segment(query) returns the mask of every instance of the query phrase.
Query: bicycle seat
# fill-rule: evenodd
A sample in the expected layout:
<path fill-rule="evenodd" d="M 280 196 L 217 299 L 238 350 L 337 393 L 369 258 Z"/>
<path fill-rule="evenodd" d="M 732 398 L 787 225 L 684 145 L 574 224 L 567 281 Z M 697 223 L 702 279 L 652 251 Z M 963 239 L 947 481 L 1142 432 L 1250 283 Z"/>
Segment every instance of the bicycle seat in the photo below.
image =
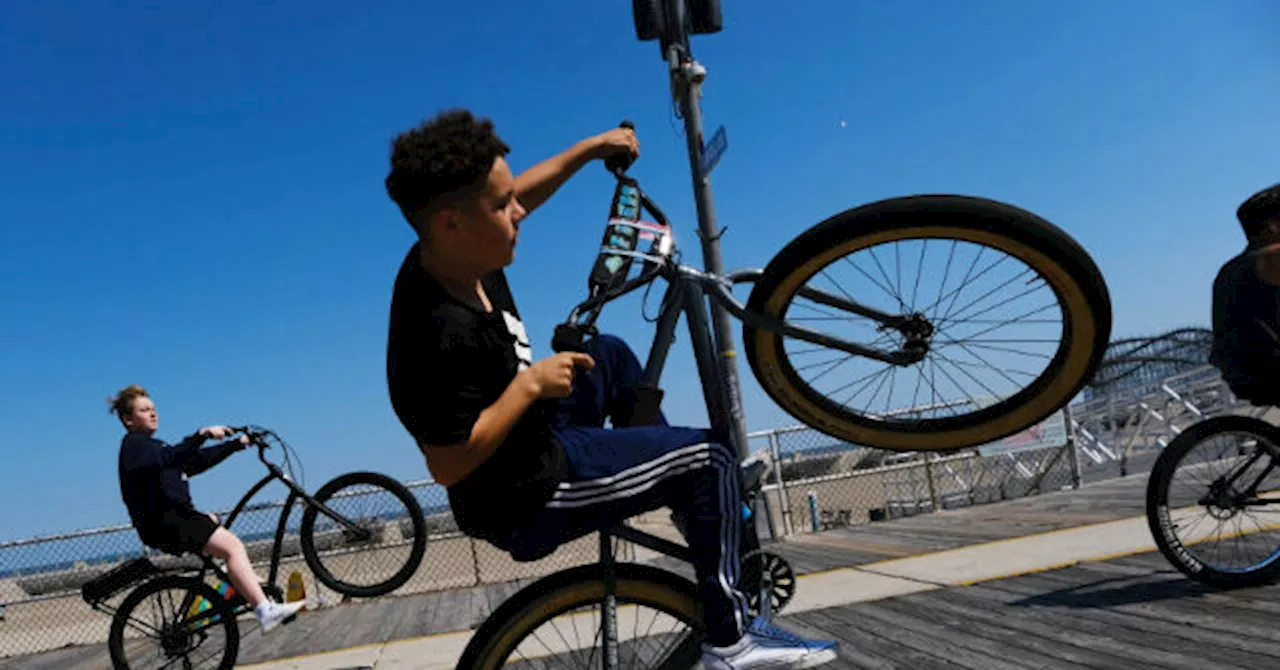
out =
<path fill-rule="evenodd" d="M 83 584 L 81 588 L 82 599 L 91 606 L 104 602 L 117 593 L 163 572 L 145 556 L 124 562 L 99 576 Z"/>

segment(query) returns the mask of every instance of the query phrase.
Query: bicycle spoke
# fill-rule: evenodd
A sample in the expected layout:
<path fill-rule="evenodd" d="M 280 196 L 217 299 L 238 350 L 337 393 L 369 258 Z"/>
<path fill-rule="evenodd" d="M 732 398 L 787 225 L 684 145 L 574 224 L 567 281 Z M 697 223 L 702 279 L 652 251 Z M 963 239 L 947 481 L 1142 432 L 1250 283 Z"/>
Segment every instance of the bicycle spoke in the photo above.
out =
<path fill-rule="evenodd" d="M 1036 375 L 1014 370 L 1006 371 L 994 365 L 962 343 L 956 343 L 963 349 L 979 360 L 990 369 L 995 370 L 1012 383 L 1016 384 L 1019 383 L 1010 376 L 1008 372 L 1025 375 L 1033 380 Z"/>
<path fill-rule="evenodd" d="M 854 268 L 871 282 L 885 292 L 885 294 L 891 297 L 895 297 L 892 289 L 882 284 L 850 259 L 846 256 L 843 260 Z"/>
<path fill-rule="evenodd" d="M 836 364 L 829 367 L 816 377 L 809 381 L 811 382 L 816 381 L 841 365 L 854 359 L 854 357 L 850 355 L 846 355 L 834 360 Z M 800 371 L 818 366 L 828 365 L 833 361 L 825 361 L 821 363 L 809 364 L 796 370 Z"/>
<path fill-rule="evenodd" d="M 939 321 L 939 323 L 947 323 L 962 320 L 960 315 L 1005 287 L 1015 282 L 1021 277 L 1029 273 L 1035 273 L 1029 267 L 1023 271 L 953 312 L 949 310 Z M 971 315 L 973 316 L 981 316 L 1017 298 L 1038 290 L 1040 286 L 1035 286 L 1013 297 L 997 303 Z"/>
<path fill-rule="evenodd" d="M 953 361 L 949 358 L 940 354 L 935 354 L 937 357 L 949 363 L 958 370 L 982 386 L 983 390 L 990 394 L 993 397 L 999 397 L 997 393 L 989 388 L 980 380 L 962 366 Z"/>
<path fill-rule="evenodd" d="M 1053 358 L 1048 354 L 1029 352 L 1003 347 L 999 347 L 983 344 L 977 344 L 970 341 L 965 343 L 974 348 L 982 349 L 1023 356 L 1033 357 L 1045 359 Z M 950 341 L 944 344 L 951 344 Z"/>
<path fill-rule="evenodd" d="M 919 285 L 924 273 L 922 272 L 917 272 L 915 283 L 913 287 L 911 300 L 909 304 L 909 311 L 915 312 L 915 303 L 918 293 Z M 917 263 L 917 268 L 923 268 L 924 264 L 924 259 L 928 246 L 927 239 L 921 246 L 920 258 Z"/>
<path fill-rule="evenodd" d="M 886 284 L 892 283 L 879 259 L 876 255 L 873 248 L 869 252 L 875 264 Z M 901 296 L 900 291 L 889 289 L 889 293 L 897 302 L 900 310 L 905 304 Z"/>
<path fill-rule="evenodd" d="M 878 378 L 880 380 L 880 384 L 882 387 L 884 375 L 889 371 L 886 367 L 861 379 L 868 379 L 868 382 L 861 387 L 853 396 L 850 396 L 850 401 L 859 395 Z M 881 386 L 877 386 L 877 391 L 872 394 L 873 400 L 878 391 Z M 849 384 L 839 390 L 846 388 L 853 384 Z"/>
<path fill-rule="evenodd" d="M 892 399 L 892 393 L 886 394 L 885 399 L 884 414 L 888 415 L 894 408 L 890 407 L 890 403 Z M 893 380 L 896 376 L 896 373 L 898 368 L 895 366 L 890 368 L 889 384 L 892 389 L 893 384 Z"/>
<path fill-rule="evenodd" d="M 932 322 L 936 320 L 936 312 L 929 314 L 932 309 L 942 302 L 943 298 L 943 293 L 946 289 L 947 282 L 950 276 L 950 270 L 952 262 L 954 259 L 956 249 L 959 241 L 951 240 L 951 248 L 943 274 L 943 279 L 940 284 L 938 294 L 934 302 L 931 306 L 917 311 L 928 314 Z"/>

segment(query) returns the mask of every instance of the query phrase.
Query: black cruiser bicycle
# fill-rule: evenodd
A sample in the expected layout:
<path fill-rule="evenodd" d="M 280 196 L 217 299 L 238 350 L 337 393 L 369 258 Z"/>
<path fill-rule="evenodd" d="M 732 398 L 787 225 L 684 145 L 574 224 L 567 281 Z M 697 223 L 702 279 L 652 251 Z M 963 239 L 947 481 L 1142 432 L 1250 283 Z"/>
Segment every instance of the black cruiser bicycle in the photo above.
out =
<path fill-rule="evenodd" d="M 295 502 L 304 505 L 295 541 L 308 567 L 319 582 L 341 595 L 366 598 L 388 594 L 408 581 L 420 565 L 426 549 L 427 531 L 423 510 L 408 488 L 389 476 L 374 472 L 350 472 L 331 479 L 312 495 L 296 483 L 291 471 L 290 447 L 271 430 L 252 426 L 232 428 L 233 432 L 248 436 L 267 472 L 241 499 L 222 525 L 229 529 L 254 495 L 270 482 L 280 481 L 290 490 L 275 530 L 264 593 L 283 603 L 283 591 L 276 583 L 288 529 L 287 524 Z M 252 610 L 240 594 L 227 594 L 228 576 L 209 556 L 167 557 L 154 561 L 146 556 L 125 562 L 82 586 L 82 597 L 93 609 L 113 615 L 107 642 L 115 670 L 155 667 L 195 667 L 231 670 L 237 661 L 240 635 L 237 617 Z M 275 442 L 286 454 L 286 469 L 266 459 L 265 452 Z M 108 604 L 111 597 L 132 588 L 117 607 Z"/>

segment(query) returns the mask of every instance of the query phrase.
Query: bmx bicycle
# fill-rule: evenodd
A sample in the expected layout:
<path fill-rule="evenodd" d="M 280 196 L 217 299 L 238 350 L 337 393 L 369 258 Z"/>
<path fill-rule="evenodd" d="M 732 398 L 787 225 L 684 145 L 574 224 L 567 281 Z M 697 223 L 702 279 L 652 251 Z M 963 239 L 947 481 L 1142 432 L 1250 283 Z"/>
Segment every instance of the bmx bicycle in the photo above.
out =
<path fill-rule="evenodd" d="M 254 426 L 236 427 L 232 431 L 248 437 L 268 473 L 243 496 L 222 525 L 229 529 L 251 498 L 271 481 L 280 481 L 290 490 L 278 518 L 264 591 L 270 597 L 283 602 L 283 592 L 276 583 L 286 537 L 287 523 L 295 501 L 302 501 L 303 512 L 298 526 L 298 545 L 308 568 L 321 584 L 344 596 L 374 598 L 392 592 L 412 578 L 426 551 L 427 531 L 423 510 L 407 486 L 379 472 L 345 472 L 326 483 L 313 496 L 296 483 L 292 473 L 291 449 L 274 431 Z M 133 651 L 155 658 L 143 650 L 156 643 L 165 667 L 181 658 L 183 667 L 193 667 L 193 657 L 219 660 L 210 665 L 221 670 L 234 668 L 239 651 L 238 617 L 252 609 L 240 594 L 225 595 L 218 587 L 229 589 L 229 577 L 209 556 L 199 555 L 199 568 L 191 560 L 166 561 L 169 565 L 158 565 L 146 556 L 126 562 L 82 586 L 82 597 L 94 609 L 113 616 L 107 646 L 115 670 L 140 668 L 141 656 L 131 661 Z M 264 456 L 273 441 L 285 452 L 285 469 Z M 117 609 L 107 603 L 115 595 L 133 587 Z M 388 566 L 386 574 L 367 580 L 371 567 Z M 402 556 L 391 561 L 375 560 L 371 555 L 357 556 L 358 552 L 378 551 L 376 560 Z M 369 505 L 373 494 L 385 494 L 381 504 Z M 338 575 L 354 567 L 353 576 Z M 126 629 L 141 635 L 127 638 Z"/>
<path fill-rule="evenodd" d="M 632 7 L 640 40 L 659 39 L 686 131 L 705 272 L 683 265 L 668 218 L 628 173 L 629 160 L 605 163 L 617 180 L 601 247 L 588 280 L 588 295 L 555 330 L 551 348 L 559 351 L 581 349 L 605 305 L 661 278 L 667 283 L 643 375 L 642 388 L 660 399 L 659 383 L 680 315 L 685 317 L 710 422 L 745 459 L 747 448 L 729 314 L 741 321 L 747 363 L 769 398 L 815 430 L 852 444 L 895 451 L 947 451 L 987 444 L 1031 427 L 1070 401 L 1096 370 L 1111 335 L 1111 306 L 1106 282 L 1086 251 L 1065 232 L 1030 212 L 988 199 L 951 195 L 904 196 L 855 207 L 816 224 L 785 245 L 762 270 L 723 271 L 706 173 L 698 99 L 707 70 L 691 57 L 688 35 L 719 31 L 719 2 L 706 0 L 635 0 Z M 678 574 L 646 564 L 617 562 L 613 542 L 621 539 L 688 562 L 687 548 L 622 524 L 599 532 L 600 562 L 552 573 L 523 588 L 495 610 L 474 633 L 457 667 L 490 670 L 506 665 L 636 667 L 689 668 L 697 662 L 702 625 L 694 584 Z M 745 524 L 741 589 L 752 596 L 753 608 L 766 616 L 786 605 L 795 589 L 794 575 L 780 558 L 762 550 L 753 505 L 761 499 L 759 463 L 744 468 Z M 921 293 L 921 277 L 904 283 L 900 271 L 885 270 L 884 261 L 926 256 L 931 242 L 941 248 L 940 288 Z M 853 289 L 842 288 L 831 275 L 851 268 L 861 279 Z M 1032 333 L 1021 339 L 996 332 L 1016 322 L 1031 326 Z M 539 635 L 541 627 L 563 616 L 573 631 Z M 978 388 L 948 400 L 942 391 L 971 379 Z M 820 333 L 811 323 L 848 326 L 855 336 Z M 732 286 L 746 281 L 755 284 L 745 305 L 733 296 Z M 858 412 L 847 404 L 870 390 L 872 408 Z M 864 360 L 884 368 L 862 375 L 845 366 Z M 904 393 L 881 392 L 900 375 L 910 381 Z M 1039 373 L 1010 369 L 1020 362 L 1041 363 Z M 653 633 L 660 618 L 683 630 Z M 873 291 L 889 296 L 885 305 L 867 304 Z M 992 387 L 1008 382 L 1019 387 L 1003 396 Z M 983 380 L 973 369 L 984 363 L 995 370 Z M 1043 296 L 1020 308 L 1009 304 L 1033 294 Z M 835 289 L 806 286 L 812 279 L 822 279 Z M 1047 351 L 1023 351 L 1019 345 L 1042 344 Z M 588 621 L 599 628 L 584 635 L 577 628 Z M 871 257 L 860 264 L 848 258 L 858 252 Z M 988 253 L 1004 255 L 995 261 L 981 260 Z"/>
<path fill-rule="evenodd" d="M 1149 476 L 1146 494 L 1146 515 L 1150 531 L 1161 554 L 1185 576 L 1209 586 L 1231 588 L 1272 583 L 1280 572 L 1280 515 L 1280 428 L 1260 418 L 1242 415 L 1225 415 L 1205 419 L 1185 429 L 1160 452 Z"/>

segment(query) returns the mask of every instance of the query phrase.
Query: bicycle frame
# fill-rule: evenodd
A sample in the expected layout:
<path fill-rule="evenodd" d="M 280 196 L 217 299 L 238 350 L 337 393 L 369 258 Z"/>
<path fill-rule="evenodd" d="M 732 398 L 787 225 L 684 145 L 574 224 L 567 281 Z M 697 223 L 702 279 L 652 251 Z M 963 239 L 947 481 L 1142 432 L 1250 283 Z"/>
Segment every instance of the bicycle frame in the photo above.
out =
<path fill-rule="evenodd" d="M 578 304 L 562 327 L 569 327 L 575 339 L 583 328 L 591 329 L 604 306 L 662 277 L 668 284 L 659 312 L 656 329 L 642 377 L 643 386 L 657 389 L 671 346 L 675 340 L 677 322 L 682 314 L 686 317 L 696 362 L 712 428 L 732 442 L 732 446 L 742 459 L 748 454 L 745 432 L 734 429 L 742 412 L 737 383 L 722 374 L 724 365 L 731 365 L 736 355 L 732 349 L 716 348 L 710 325 L 714 324 L 717 312 L 730 315 L 754 328 L 778 333 L 852 354 L 896 365 L 908 365 L 917 361 L 920 356 L 906 351 L 885 351 L 842 340 L 762 314 L 747 307 L 735 298 L 729 287 L 736 284 L 755 282 L 763 275 L 761 270 L 739 270 L 723 275 L 678 264 L 667 255 L 659 264 L 644 254 L 603 248 L 602 253 L 632 256 L 645 259 L 648 267 L 637 276 L 612 289 L 597 294 Z M 813 301 L 871 319 L 889 328 L 903 327 L 911 322 L 907 316 L 884 313 L 845 298 L 802 287 L 797 293 Z M 659 207 L 633 182 L 640 195 L 640 204 L 662 226 L 670 225 Z M 585 323 L 577 322 L 585 314 Z"/>
<path fill-rule="evenodd" d="M 281 481 L 290 491 L 281 508 L 275 531 L 267 584 L 274 584 L 277 578 L 288 517 L 295 502 L 300 499 L 307 505 L 315 507 L 322 513 L 362 539 L 368 535 L 368 531 L 348 521 L 314 498 L 297 484 L 277 465 L 265 459 L 265 445 L 258 443 L 259 459 L 269 471 L 240 500 L 222 525 L 229 529 L 234 521 L 246 507 L 249 501 L 264 487 L 273 481 Z M 220 579 L 226 579 L 226 575 L 215 567 Z"/>

